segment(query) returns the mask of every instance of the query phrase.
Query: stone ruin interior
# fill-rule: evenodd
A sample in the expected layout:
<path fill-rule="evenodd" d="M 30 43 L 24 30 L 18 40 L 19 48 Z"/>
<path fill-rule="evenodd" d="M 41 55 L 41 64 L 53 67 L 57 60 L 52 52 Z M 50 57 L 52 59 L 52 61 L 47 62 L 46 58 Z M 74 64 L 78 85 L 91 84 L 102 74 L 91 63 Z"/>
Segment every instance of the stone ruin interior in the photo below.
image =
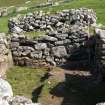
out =
<path fill-rule="evenodd" d="M 76 69 L 80 69 L 89 68 L 90 71 L 94 78 L 94 84 L 96 84 L 105 80 L 104 74 L 105 70 L 104 59 L 105 61 L 105 30 L 102 29 L 98 27 L 96 22 L 97 18 L 95 12 L 91 9 L 82 8 L 78 9 L 64 10 L 58 13 L 50 15 L 43 12 L 42 11 L 33 13 L 29 13 L 24 16 L 18 16 L 14 18 L 9 19 L 8 24 L 10 34 L 8 37 L 3 33 L 0 34 L 0 63 L 1 61 L 0 68 L 0 73 L 2 77 L 5 74 L 6 70 L 14 64 L 14 65 L 23 66 L 34 68 L 46 66 L 57 66 L 68 70 L 69 71 L 70 69 L 75 71 Z M 42 35 L 38 37 L 28 38 L 30 37 L 25 36 L 25 32 L 30 32 L 33 31 L 44 31 L 47 33 L 44 35 Z M 16 105 L 14 103 L 10 104 L 10 98 L 5 105 Z M 68 72 L 65 76 L 68 82 L 70 76 Z M 35 105 L 31 103 L 33 102 L 29 102 L 29 104 L 20 104 L 23 105 Z M 16 101 L 16 97 L 12 100 Z M 27 99 L 23 98 L 27 103 Z M 68 83 L 67 81 L 67 85 L 71 85 Z M 20 98 L 21 101 L 21 97 L 17 97 Z M 86 74 L 89 75 L 90 77 L 90 74 Z"/>

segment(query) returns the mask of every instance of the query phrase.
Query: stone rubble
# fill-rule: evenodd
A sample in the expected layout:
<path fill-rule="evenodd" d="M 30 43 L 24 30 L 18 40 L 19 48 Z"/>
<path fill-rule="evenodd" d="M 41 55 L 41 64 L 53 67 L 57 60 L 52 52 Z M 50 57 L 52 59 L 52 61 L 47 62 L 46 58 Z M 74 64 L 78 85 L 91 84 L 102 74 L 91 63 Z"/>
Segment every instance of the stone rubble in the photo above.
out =
<path fill-rule="evenodd" d="M 9 21 L 8 25 L 9 27 L 9 31 L 11 32 L 18 33 L 22 32 L 39 31 L 60 31 L 64 30 L 62 31 L 68 30 L 71 25 L 77 25 L 82 27 L 89 26 L 95 24 L 96 24 L 96 15 L 94 11 L 92 9 L 80 8 L 81 9 L 76 9 L 64 10 L 61 12 L 54 14 L 45 13 L 42 11 L 33 13 L 29 13 L 24 16 L 18 16 L 14 18 L 10 18 Z"/>

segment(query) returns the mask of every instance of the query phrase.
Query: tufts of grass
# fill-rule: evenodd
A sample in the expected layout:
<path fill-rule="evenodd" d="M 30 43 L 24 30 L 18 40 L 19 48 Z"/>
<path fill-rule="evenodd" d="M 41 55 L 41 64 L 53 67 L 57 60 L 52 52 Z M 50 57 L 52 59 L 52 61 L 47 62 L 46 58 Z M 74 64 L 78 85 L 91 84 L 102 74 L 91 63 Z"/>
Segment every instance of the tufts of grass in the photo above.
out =
<path fill-rule="evenodd" d="M 53 87 L 54 88 L 59 82 L 60 81 L 56 78 L 51 78 L 53 79 L 47 78 L 45 77 L 46 73 L 48 73 L 48 69 L 46 68 L 40 68 L 36 69 L 32 68 L 22 67 L 14 66 L 14 67 L 7 71 L 7 79 L 12 86 L 14 94 L 15 95 L 22 95 L 32 99 L 35 98 L 41 99 L 45 97 L 48 97 L 50 93 L 49 93 Z M 49 85 L 49 80 L 52 83 L 50 84 Z M 43 79 L 43 82 L 41 81 L 42 79 L 42 77 Z M 54 68 L 57 70 L 60 70 L 58 69 Z M 43 77 L 44 77 L 47 79 L 44 79 Z M 39 87 L 44 86 L 41 88 Z"/>
<path fill-rule="evenodd" d="M 28 37 L 33 38 L 34 36 L 34 38 L 45 35 L 47 33 L 43 31 L 34 32 L 36 31 L 33 32 L 25 32 L 24 34 Z"/>
<path fill-rule="evenodd" d="M 46 73 L 46 69 L 42 68 L 38 69 L 34 69 L 23 67 L 18 67 L 16 66 L 12 68 L 13 69 L 8 70 L 7 75 L 7 79 L 10 83 L 11 84 L 13 89 L 14 95 L 22 95 L 26 96 L 30 98 L 32 98 L 32 93 L 34 89 L 40 85 L 40 78 Z"/>
<path fill-rule="evenodd" d="M 0 32 L 6 32 L 7 34 L 8 30 L 8 17 L 1 17 L 0 20 Z"/>

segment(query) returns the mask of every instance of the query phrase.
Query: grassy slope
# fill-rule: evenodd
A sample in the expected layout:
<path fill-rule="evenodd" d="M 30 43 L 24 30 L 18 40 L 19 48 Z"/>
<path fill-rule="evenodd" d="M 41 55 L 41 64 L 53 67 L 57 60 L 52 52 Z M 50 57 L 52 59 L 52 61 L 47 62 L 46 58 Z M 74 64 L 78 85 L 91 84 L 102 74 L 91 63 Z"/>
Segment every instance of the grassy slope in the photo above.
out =
<path fill-rule="evenodd" d="M 0 7 L 2 7 L 7 6 L 5 7 L 10 6 L 19 6 L 24 5 L 25 2 L 30 1 L 32 2 L 28 3 L 34 5 L 37 3 L 41 3 L 49 1 L 47 0 L 0 0 Z M 60 1 L 58 0 L 51 0 L 54 1 Z"/>
<path fill-rule="evenodd" d="M 39 2 L 42 2 L 45 1 L 45 0 L 0 0 L 0 7 L 4 7 L 4 6 L 19 6 L 25 3 L 27 1 L 35 2 L 36 3 L 36 2 L 39 3 Z M 47 0 L 46 0 L 47 1 Z"/>

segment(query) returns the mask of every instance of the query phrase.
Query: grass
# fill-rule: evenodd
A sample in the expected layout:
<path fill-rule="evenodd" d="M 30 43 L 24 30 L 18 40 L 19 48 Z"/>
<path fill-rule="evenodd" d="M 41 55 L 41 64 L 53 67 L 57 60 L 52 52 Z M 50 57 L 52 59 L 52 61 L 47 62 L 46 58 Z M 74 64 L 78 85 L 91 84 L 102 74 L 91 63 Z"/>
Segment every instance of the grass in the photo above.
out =
<path fill-rule="evenodd" d="M 24 34 L 28 37 L 32 38 L 35 37 L 33 38 L 37 37 L 42 36 L 46 34 L 47 33 L 43 31 L 40 31 L 36 32 L 25 32 Z"/>
<path fill-rule="evenodd" d="M 7 34 L 8 30 L 8 17 L 3 17 L 1 18 L 0 19 L 0 32 L 6 32 Z"/>
<path fill-rule="evenodd" d="M 4 7 L 5 5 L 5 7 L 10 6 L 28 6 L 33 5 L 34 6 L 37 2 L 37 4 L 40 3 L 47 2 L 49 0 L 0 0 L 0 7 Z M 32 1 L 30 3 L 26 4 L 24 3 L 28 1 Z M 54 1 L 60 1 L 58 0 L 52 0 L 52 1 L 56 2 Z"/>
<path fill-rule="evenodd" d="M 35 2 L 39 2 L 39 0 L 0 0 L 0 7 L 2 7 L 7 6 L 5 7 L 10 6 L 16 6 L 25 5 L 23 4 L 27 1 Z M 43 0 L 40 0 L 41 3 Z M 44 1 L 45 1 L 46 0 L 44 0 Z"/>
<path fill-rule="evenodd" d="M 14 95 L 22 95 L 26 96 L 30 98 L 32 97 L 32 92 L 39 84 L 39 83 L 41 76 L 42 76 L 46 73 L 46 69 L 32 69 L 24 67 L 14 67 L 10 70 L 8 70 L 7 75 L 7 80 L 9 81 L 13 88 Z"/>
<path fill-rule="evenodd" d="M 51 83 L 53 84 L 48 84 L 48 80 L 47 79 L 42 83 L 41 81 L 40 81 L 43 76 L 44 78 L 44 75 L 48 72 L 47 70 L 49 69 L 44 68 L 36 69 L 24 67 L 20 67 L 16 66 L 7 71 L 7 79 L 12 86 L 14 94 L 15 95 L 23 95 L 27 97 L 32 98 L 32 95 L 33 91 L 37 90 L 37 88 L 41 86 L 43 84 L 44 84 L 44 86 L 42 92 L 42 97 L 44 96 L 48 96 L 49 92 L 51 89 L 52 88 L 57 84 L 57 80 L 55 79 L 54 81 L 52 78 Z"/>

